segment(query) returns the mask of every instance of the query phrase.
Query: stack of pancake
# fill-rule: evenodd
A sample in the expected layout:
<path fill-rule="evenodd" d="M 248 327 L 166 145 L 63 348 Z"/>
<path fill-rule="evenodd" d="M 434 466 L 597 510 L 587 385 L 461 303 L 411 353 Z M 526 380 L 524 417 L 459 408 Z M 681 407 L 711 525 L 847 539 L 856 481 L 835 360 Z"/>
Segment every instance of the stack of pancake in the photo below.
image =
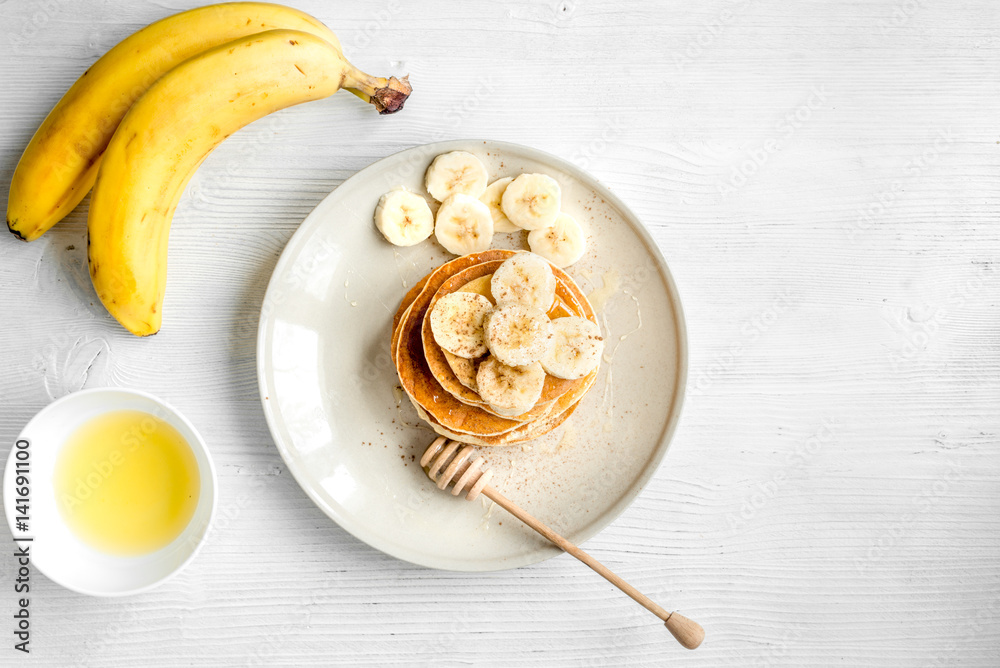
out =
<path fill-rule="evenodd" d="M 431 331 L 430 314 L 437 299 L 457 291 L 475 292 L 494 302 L 490 289 L 490 279 L 499 266 L 517 252 L 505 250 L 490 250 L 460 257 L 439 267 L 424 278 L 406 294 L 394 318 L 391 352 L 403 389 L 421 417 L 440 435 L 473 445 L 492 446 L 508 445 L 538 438 L 559 426 L 572 414 L 596 379 L 597 369 L 578 379 L 562 379 L 546 374 L 540 399 L 528 412 L 514 417 L 504 417 L 493 411 L 476 390 L 476 368 L 482 361 L 458 357 L 441 348 L 435 341 Z M 578 316 L 597 323 L 593 309 L 583 292 L 565 272 L 553 267 L 556 283 L 556 299 L 547 316 L 553 319 L 569 316 Z"/>

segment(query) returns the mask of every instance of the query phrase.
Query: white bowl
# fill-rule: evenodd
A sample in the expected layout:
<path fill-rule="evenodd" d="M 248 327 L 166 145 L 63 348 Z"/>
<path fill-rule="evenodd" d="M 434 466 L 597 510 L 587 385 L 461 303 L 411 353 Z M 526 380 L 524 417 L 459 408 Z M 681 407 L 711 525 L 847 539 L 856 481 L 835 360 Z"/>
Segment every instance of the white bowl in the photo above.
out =
<path fill-rule="evenodd" d="M 77 392 L 58 399 L 43 409 L 25 426 L 11 450 L 3 478 L 4 503 L 8 525 L 19 547 L 28 547 L 32 565 L 53 581 L 71 590 L 94 596 L 120 596 L 142 592 L 161 584 L 181 570 L 198 552 L 212 520 L 217 502 L 216 474 L 211 458 L 203 440 L 191 423 L 166 403 L 144 392 L 118 388 L 100 388 Z M 193 516 L 184 531 L 168 545 L 151 553 L 135 556 L 119 556 L 101 552 L 81 541 L 66 524 L 58 508 L 52 482 L 58 456 L 69 436 L 82 424 L 102 414 L 121 410 L 144 411 L 162 419 L 177 430 L 189 444 L 195 457 L 200 477 L 200 494 Z M 18 506 L 16 463 L 26 450 L 30 467 L 28 531 L 17 528 Z"/>

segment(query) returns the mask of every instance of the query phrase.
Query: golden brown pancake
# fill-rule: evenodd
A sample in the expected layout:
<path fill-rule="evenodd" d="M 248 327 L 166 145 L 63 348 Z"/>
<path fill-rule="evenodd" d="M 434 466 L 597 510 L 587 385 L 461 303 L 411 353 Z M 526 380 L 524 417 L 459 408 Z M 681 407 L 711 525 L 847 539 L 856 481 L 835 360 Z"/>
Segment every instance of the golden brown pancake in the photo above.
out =
<path fill-rule="evenodd" d="M 480 407 L 492 414 L 497 415 L 484 404 L 479 394 L 462 383 L 453 369 L 444 350 L 434 341 L 429 315 L 440 298 L 452 292 L 459 291 L 471 284 L 482 286 L 482 280 L 492 275 L 503 261 L 491 261 L 462 270 L 443 283 L 429 303 L 424 320 L 422 333 L 425 359 L 432 373 L 444 389 L 462 402 Z M 568 381 L 546 375 L 541 398 L 531 410 L 521 415 L 509 419 L 523 421 L 540 417 L 546 413 L 551 403 L 580 383 L 582 379 Z M 557 280 L 557 299 L 549 313 L 550 317 L 581 314 L 582 310 L 571 291 Z"/>
<path fill-rule="evenodd" d="M 474 445 L 485 446 L 504 446 L 541 437 L 562 424 L 577 408 L 582 397 L 591 387 L 596 377 L 596 371 L 586 377 L 587 381 L 576 395 L 575 400 L 567 395 L 556 402 L 556 406 L 551 415 L 528 422 L 515 429 L 502 434 L 491 436 L 484 436 L 462 433 L 457 433 L 444 427 L 432 416 L 415 404 L 418 414 L 440 435 Z"/>
<path fill-rule="evenodd" d="M 397 329 L 398 325 L 406 311 L 416 298 L 418 294 L 422 291 L 430 275 L 423 278 L 407 292 L 403 299 L 399 308 L 394 316 L 392 329 L 393 333 Z"/>
<path fill-rule="evenodd" d="M 464 268 L 468 267 L 483 261 L 494 260 L 504 256 L 497 255 L 500 251 L 486 251 L 481 253 L 467 255 L 457 258 L 442 265 L 423 278 L 408 291 L 394 317 L 390 354 L 394 362 L 396 361 L 396 354 L 399 325 L 405 317 L 411 305 L 423 291 L 433 276 L 441 276 L 448 277 Z M 501 251 L 507 253 L 510 251 Z"/>
<path fill-rule="evenodd" d="M 487 261 L 505 259 L 512 252 L 496 250 L 462 257 L 447 263 L 431 274 L 424 288 L 411 305 L 399 324 L 396 339 L 396 365 L 403 389 L 418 405 L 435 416 L 446 428 L 461 433 L 495 435 L 514 429 L 522 423 L 492 415 L 478 408 L 464 404 L 443 389 L 431 372 L 423 352 L 422 335 L 422 325 L 427 306 L 439 288 L 452 275 L 465 268 Z"/>
<path fill-rule="evenodd" d="M 470 360 L 459 357 L 445 350 L 440 349 L 456 379 L 466 388 L 478 393 L 475 377 L 479 365 L 486 357 L 475 360 Z M 490 302 L 495 304 L 490 285 L 493 274 L 475 279 L 458 290 L 484 295 Z M 558 298 L 548 313 L 551 319 L 572 315 L 580 315 L 580 311 Z M 439 378 L 445 389 L 449 389 L 448 384 Z M 552 402 L 540 399 L 539 404 L 546 404 Z"/>
<path fill-rule="evenodd" d="M 423 351 L 428 367 L 435 378 L 448 393 L 463 403 L 486 409 L 486 404 L 478 393 L 463 385 L 452 370 L 443 350 L 434 340 L 430 324 L 430 314 L 440 297 L 458 291 L 471 282 L 492 274 L 495 269 L 503 263 L 502 259 L 479 264 L 462 270 L 454 274 L 440 286 L 427 305 L 424 316 L 421 320 L 421 332 Z"/>
<path fill-rule="evenodd" d="M 476 445 L 497 446 L 538 438 L 556 427 L 568 418 L 596 379 L 596 370 L 584 378 L 571 381 L 546 376 L 543 399 L 532 411 L 513 419 L 495 415 L 479 406 L 484 403 L 479 395 L 460 381 L 443 350 L 433 341 L 428 314 L 439 297 L 464 288 L 481 294 L 488 293 L 490 276 L 503 261 L 513 255 L 515 251 L 491 250 L 458 258 L 440 266 L 408 291 L 394 317 L 392 343 L 392 355 L 403 388 L 421 417 L 442 435 Z M 557 281 L 557 303 L 562 302 L 550 316 L 580 315 L 596 322 L 593 310 L 582 291 L 568 275 L 553 266 Z"/>

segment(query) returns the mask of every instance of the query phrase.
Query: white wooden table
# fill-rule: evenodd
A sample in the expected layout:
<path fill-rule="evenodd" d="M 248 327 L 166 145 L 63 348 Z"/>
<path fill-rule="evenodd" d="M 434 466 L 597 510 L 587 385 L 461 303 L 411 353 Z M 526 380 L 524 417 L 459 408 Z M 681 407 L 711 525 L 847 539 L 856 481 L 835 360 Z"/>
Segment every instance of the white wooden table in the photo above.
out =
<path fill-rule="evenodd" d="M 106 315 L 92 291 L 86 268 L 85 205 L 34 244 L 0 236 L 0 455 L 5 456 L 22 426 L 52 399 L 81 388 L 120 384 L 156 393 L 180 408 L 207 437 L 220 473 L 221 519 L 205 550 L 181 576 L 151 593 L 111 601 L 73 594 L 34 574 L 30 657 L 12 650 L 15 558 L 0 550 L 0 665 L 100 666 L 253 665 L 675 665 L 1000 666 L 1000 302 L 1000 5 L 992 1 L 792 2 L 744 0 L 685 3 L 338 1 L 301 0 L 298 4 L 338 32 L 352 61 L 375 74 L 410 74 L 415 91 L 402 114 L 380 120 L 349 94 L 288 110 L 233 135 L 205 162 L 185 193 L 173 226 L 165 328 L 151 340 L 134 339 Z M 584 547 L 652 597 L 704 623 L 708 636 L 701 650 L 687 652 L 637 606 L 568 556 L 519 570 L 475 576 L 426 570 L 387 557 L 348 535 L 313 505 L 288 474 L 267 430 L 255 384 L 255 325 L 264 290 L 281 249 L 308 212 L 345 178 L 379 158 L 420 143 L 467 136 L 524 143 L 576 161 L 618 193 L 649 226 L 676 277 L 684 301 L 691 344 L 691 372 L 683 418 L 663 468 L 629 511 Z M 47 111 L 90 63 L 133 30 L 195 2 L 0 1 L 0 186 L 5 193 L 18 156 Z"/>

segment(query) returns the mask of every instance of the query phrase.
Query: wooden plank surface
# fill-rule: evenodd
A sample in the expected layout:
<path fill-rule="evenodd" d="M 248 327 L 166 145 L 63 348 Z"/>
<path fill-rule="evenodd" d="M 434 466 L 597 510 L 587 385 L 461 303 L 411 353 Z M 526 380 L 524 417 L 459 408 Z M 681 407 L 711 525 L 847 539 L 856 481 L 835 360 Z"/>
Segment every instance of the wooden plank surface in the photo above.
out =
<path fill-rule="evenodd" d="M 220 473 L 221 523 L 197 560 L 176 580 L 148 594 L 110 601 L 75 595 L 38 576 L 33 584 L 31 656 L 12 650 L 14 557 L 0 555 L 0 665 L 103 666 L 247 665 L 720 666 L 1000 666 L 1000 98 L 1000 5 L 990 1 L 806 2 L 715 0 L 702 4 L 633 2 L 301 2 L 339 34 L 351 59 L 370 72 L 410 75 L 416 91 L 402 114 L 378 120 L 349 94 L 283 111 L 232 136 L 204 163 L 185 193 L 172 230 L 167 312 L 170 326 L 152 340 L 132 339 L 97 304 L 86 270 L 84 206 L 34 244 L 0 237 L 0 455 L 5 456 L 22 426 L 51 399 L 84 387 L 119 385 L 151 390 L 183 410 L 209 441 Z M 521 142 L 575 161 L 607 184 L 645 221 L 672 269 L 682 294 L 691 342 L 691 370 L 684 415 L 665 463 L 632 508 L 584 547 L 655 600 L 702 622 L 709 636 L 701 650 L 685 652 L 639 607 L 568 556 L 512 572 L 472 575 L 425 570 L 383 555 L 345 533 L 312 504 L 285 469 L 267 430 L 256 389 L 254 328 L 268 278 L 285 243 L 308 212 L 346 177 L 381 157 L 416 144 L 466 136 Z M 4 38 L 0 43 L 0 188 L 4 197 L 19 154 L 48 110 L 92 61 L 139 27 L 195 2 L 0 2 Z"/>

